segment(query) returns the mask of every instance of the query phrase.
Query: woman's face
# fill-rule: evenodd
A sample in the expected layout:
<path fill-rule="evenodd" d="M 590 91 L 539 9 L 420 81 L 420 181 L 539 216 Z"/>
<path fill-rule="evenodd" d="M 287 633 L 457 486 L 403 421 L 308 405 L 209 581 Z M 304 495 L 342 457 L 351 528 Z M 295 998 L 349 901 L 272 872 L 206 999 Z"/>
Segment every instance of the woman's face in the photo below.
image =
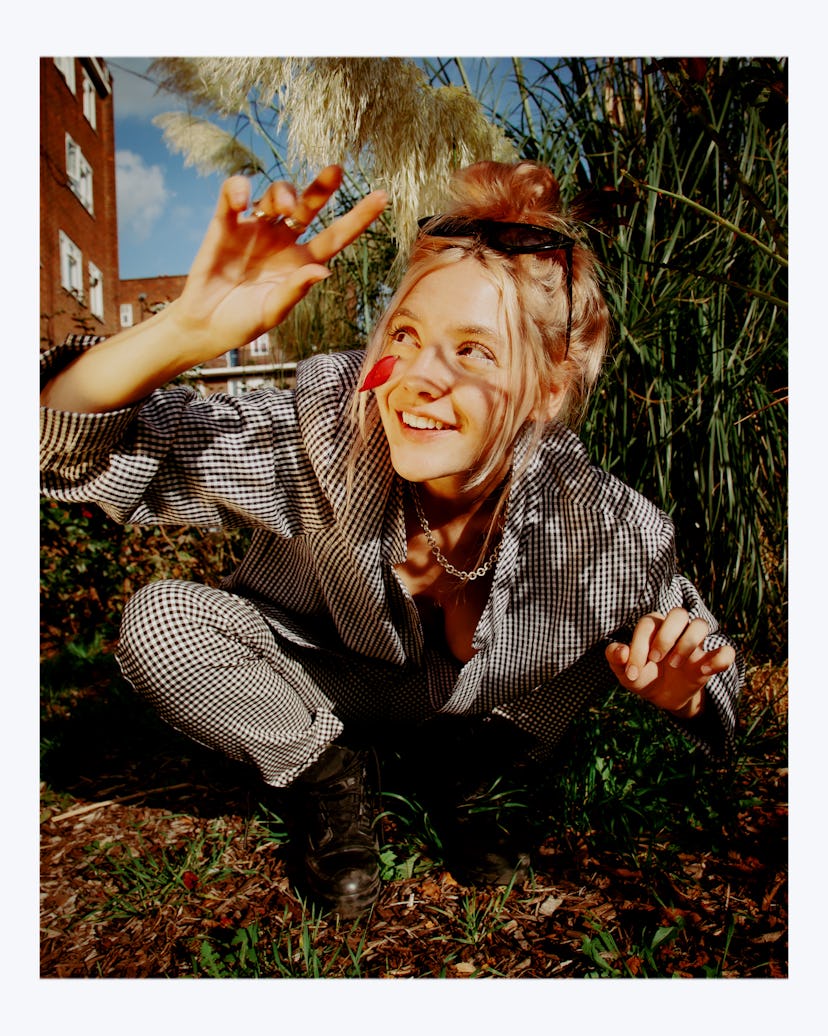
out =
<path fill-rule="evenodd" d="M 510 351 L 499 292 L 474 259 L 463 259 L 459 263 L 429 272 L 407 294 L 390 317 L 383 355 L 397 357 L 390 378 L 374 390 L 395 470 L 407 480 L 426 484 L 431 492 L 446 497 L 462 497 L 462 488 L 503 418 L 510 381 Z"/>

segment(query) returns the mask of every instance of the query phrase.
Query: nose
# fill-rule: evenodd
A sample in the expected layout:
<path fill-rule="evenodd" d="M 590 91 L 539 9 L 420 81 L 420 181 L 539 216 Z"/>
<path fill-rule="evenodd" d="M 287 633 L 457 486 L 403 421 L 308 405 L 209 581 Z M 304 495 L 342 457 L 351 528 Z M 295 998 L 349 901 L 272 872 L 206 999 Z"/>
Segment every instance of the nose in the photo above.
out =
<path fill-rule="evenodd" d="M 452 383 L 453 377 L 452 369 L 442 349 L 438 346 L 425 345 L 421 347 L 406 366 L 403 378 L 404 383 L 411 391 L 432 397 L 444 394 Z"/>

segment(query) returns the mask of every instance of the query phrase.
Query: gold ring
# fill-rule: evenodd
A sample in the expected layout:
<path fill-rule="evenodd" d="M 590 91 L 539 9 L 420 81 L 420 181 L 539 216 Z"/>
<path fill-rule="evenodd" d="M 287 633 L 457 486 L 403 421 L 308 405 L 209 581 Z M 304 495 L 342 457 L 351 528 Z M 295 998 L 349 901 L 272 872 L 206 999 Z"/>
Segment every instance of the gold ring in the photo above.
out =
<path fill-rule="evenodd" d="M 284 218 L 283 222 L 286 227 L 291 230 L 300 233 L 307 229 L 308 224 L 291 216 L 288 216 Z"/>

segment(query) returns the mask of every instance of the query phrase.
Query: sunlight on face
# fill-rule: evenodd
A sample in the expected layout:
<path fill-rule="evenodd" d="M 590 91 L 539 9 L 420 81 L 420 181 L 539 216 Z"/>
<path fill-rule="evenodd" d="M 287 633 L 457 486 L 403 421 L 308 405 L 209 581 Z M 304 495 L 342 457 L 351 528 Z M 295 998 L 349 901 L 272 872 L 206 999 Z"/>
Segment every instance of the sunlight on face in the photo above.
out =
<path fill-rule="evenodd" d="M 398 358 L 388 381 L 375 392 L 395 471 L 407 480 L 427 483 L 434 493 L 460 497 L 464 483 L 491 441 L 502 419 L 510 381 L 510 349 L 499 290 L 475 260 L 469 258 L 426 274 L 401 301 L 389 320 L 384 353 Z"/>

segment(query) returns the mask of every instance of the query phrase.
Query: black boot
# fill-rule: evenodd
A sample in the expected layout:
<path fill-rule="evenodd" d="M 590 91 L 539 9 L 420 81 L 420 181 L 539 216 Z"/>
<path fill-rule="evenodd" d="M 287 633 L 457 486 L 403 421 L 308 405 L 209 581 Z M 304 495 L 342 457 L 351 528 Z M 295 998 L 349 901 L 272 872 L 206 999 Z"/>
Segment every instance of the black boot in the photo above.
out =
<path fill-rule="evenodd" d="M 314 764 L 297 779 L 293 786 L 300 796 L 303 813 L 301 820 L 305 832 L 304 871 L 311 892 L 343 918 L 357 917 L 374 903 L 380 891 L 379 847 L 367 799 L 366 753 L 332 743 Z"/>
<path fill-rule="evenodd" d="M 513 725 L 495 716 L 470 720 L 456 720 L 431 726 L 428 739 L 431 754 L 421 773 L 419 782 L 425 805 L 441 844 L 446 867 L 462 885 L 521 885 L 528 876 L 534 839 L 530 820 L 532 771 L 525 754 L 531 743 Z"/>
<path fill-rule="evenodd" d="M 442 845 L 445 865 L 457 881 L 464 885 L 522 885 L 529 873 L 533 840 L 528 822 L 525 789 L 517 787 L 508 779 L 497 778 L 491 782 L 483 782 L 476 788 L 464 791 L 458 789 L 447 803 L 435 805 L 431 812 L 434 827 Z"/>

